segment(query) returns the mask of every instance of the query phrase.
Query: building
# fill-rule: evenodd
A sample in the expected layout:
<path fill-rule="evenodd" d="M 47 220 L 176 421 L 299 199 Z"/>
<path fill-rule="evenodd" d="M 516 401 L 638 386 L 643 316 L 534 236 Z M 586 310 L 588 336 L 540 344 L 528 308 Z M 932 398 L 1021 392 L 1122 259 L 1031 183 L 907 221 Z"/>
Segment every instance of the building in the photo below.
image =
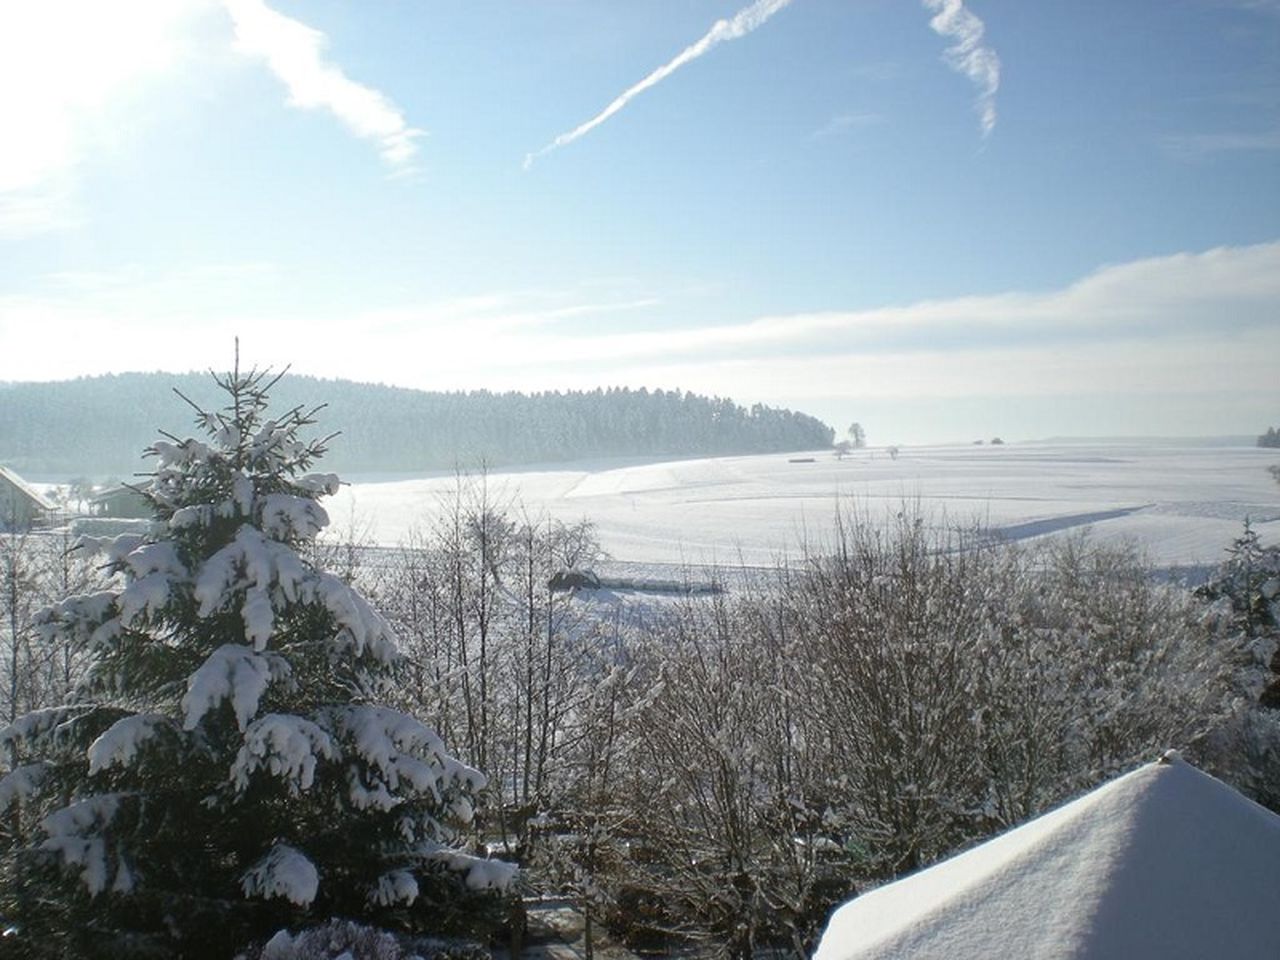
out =
<path fill-rule="evenodd" d="M 1171 753 L 1072 802 L 942 863 L 857 897 L 835 912 L 813 960 L 928 960 L 984 960 L 1003 957 L 1045 960 L 1190 960 L 1279 956 L 1280 944 L 1280 818 Z"/>
<path fill-rule="evenodd" d="M 0 529 L 18 530 L 40 525 L 48 520 L 56 507 L 14 472 L 6 467 L 0 466 Z"/>
<path fill-rule="evenodd" d="M 134 487 L 124 484 L 115 484 L 93 494 L 89 501 L 89 515 L 96 517 L 142 519 L 152 518 L 153 509 L 149 501 Z"/>

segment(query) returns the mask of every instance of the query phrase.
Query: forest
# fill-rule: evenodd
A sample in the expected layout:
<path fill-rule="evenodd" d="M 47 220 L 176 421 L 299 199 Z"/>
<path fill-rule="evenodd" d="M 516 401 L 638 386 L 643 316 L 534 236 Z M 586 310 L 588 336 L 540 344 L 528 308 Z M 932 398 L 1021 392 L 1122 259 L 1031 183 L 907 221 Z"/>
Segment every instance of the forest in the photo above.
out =
<path fill-rule="evenodd" d="M 830 448 L 835 432 L 819 420 L 802 413 L 756 404 L 747 409 L 727 399 L 701 396 L 689 392 L 620 388 L 527 394 L 512 392 L 433 392 L 292 375 L 277 385 L 276 400 L 284 408 L 322 395 L 327 401 L 326 422 L 343 425 L 330 443 L 326 463 L 331 470 L 366 473 L 461 469 L 615 456 L 707 456 Z M 197 404 L 217 403 L 209 374 L 114 374 L 59 382 L 0 384 L 0 460 L 22 473 L 126 478 L 137 469 L 139 454 L 154 438 L 157 428 L 176 434 L 185 430 L 189 412 L 169 391 L 176 388 Z"/>

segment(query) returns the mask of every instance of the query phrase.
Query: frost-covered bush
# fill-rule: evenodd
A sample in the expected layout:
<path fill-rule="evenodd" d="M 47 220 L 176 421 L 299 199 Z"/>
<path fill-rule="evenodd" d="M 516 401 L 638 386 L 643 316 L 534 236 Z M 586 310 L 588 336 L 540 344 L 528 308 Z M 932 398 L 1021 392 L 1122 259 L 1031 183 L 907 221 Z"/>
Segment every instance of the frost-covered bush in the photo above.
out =
<path fill-rule="evenodd" d="M 418 938 L 392 934 L 387 931 L 344 920 L 332 920 L 319 926 L 305 929 L 295 934 L 285 930 L 279 931 L 262 944 L 237 955 L 236 960 L 487 960 L 489 952 L 476 946 L 430 938 Z"/>
<path fill-rule="evenodd" d="M 414 718 L 384 706 L 401 661 L 390 626 L 353 588 L 304 559 L 307 546 L 329 520 L 318 498 L 337 489 L 337 477 L 306 473 L 325 447 L 299 438 L 314 414 L 299 408 L 268 418 L 265 374 L 237 371 L 217 381 L 230 397 L 224 411 L 198 415 L 205 440 L 166 438 L 149 449 L 157 464 L 144 490 L 156 513 L 152 531 L 84 544 L 103 553 L 106 570 L 119 576 L 120 588 L 68 598 L 41 616 L 46 641 L 72 643 L 90 655 L 89 674 L 69 705 L 26 715 L 0 732 L 6 772 L 0 782 L 0 918 L 17 932 L 5 945 L 27 955 L 231 955 L 234 947 L 282 928 L 315 925 L 332 916 L 353 917 L 412 932 L 479 929 L 511 876 L 508 866 L 470 855 L 456 841 L 485 777 L 452 757 L 437 734 Z"/>
<path fill-rule="evenodd" d="M 50 531 L 0 532 L 0 718 L 9 723 L 23 713 L 64 702 L 82 673 L 84 654 L 68 643 L 52 644 L 42 641 L 37 634 L 35 619 L 41 608 L 71 593 L 92 591 L 106 585 L 93 561 L 70 549 L 75 539 L 66 528 Z"/>
<path fill-rule="evenodd" d="M 977 530 L 935 528 L 907 508 L 889 526 L 846 517 L 829 546 L 740 595 L 687 600 L 628 649 L 637 673 L 616 758 L 612 841 L 630 843 L 630 853 L 613 872 L 593 875 L 634 931 L 668 933 L 721 956 L 746 956 L 772 946 L 807 955 L 832 906 L 858 888 L 928 864 L 980 839 L 1006 830 L 1168 748 L 1197 746 L 1220 720 L 1229 696 L 1226 667 L 1232 650 L 1186 590 L 1159 583 L 1136 552 L 1080 538 L 1029 546 L 1001 543 Z"/>
<path fill-rule="evenodd" d="M 1133 550 L 1076 538 L 1029 547 L 991 542 L 978 531 L 932 532 L 923 521 L 907 516 L 890 532 L 849 523 L 831 556 L 812 561 L 800 585 L 806 658 L 818 666 L 812 694 L 845 767 L 844 800 L 838 805 L 849 830 L 889 876 L 920 867 L 972 841 L 1008 828 L 1170 746 L 1189 747 L 1213 727 L 1227 699 L 1224 678 L 1225 649 L 1204 625 L 1191 595 L 1155 581 L 1146 563 Z"/>

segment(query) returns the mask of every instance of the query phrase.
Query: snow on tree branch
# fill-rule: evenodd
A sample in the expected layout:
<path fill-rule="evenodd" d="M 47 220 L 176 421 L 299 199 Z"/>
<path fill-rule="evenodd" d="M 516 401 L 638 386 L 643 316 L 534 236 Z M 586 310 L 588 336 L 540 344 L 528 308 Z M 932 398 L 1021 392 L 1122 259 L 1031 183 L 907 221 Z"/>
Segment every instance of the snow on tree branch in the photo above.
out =
<path fill-rule="evenodd" d="M 245 731 L 244 742 L 230 771 L 237 791 L 243 792 L 248 787 L 251 775 L 262 768 L 287 782 L 292 796 L 309 789 L 313 784 L 318 759 L 335 760 L 338 752 L 330 736 L 315 723 L 294 715 L 268 714 L 254 721 Z"/>
<path fill-rule="evenodd" d="M 119 807 L 121 794 L 99 794 L 57 810 L 44 819 L 41 825 L 47 836 L 40 848 L 58 854 L 66 865 L 82 867 L 80 877 L 92 897 L 106 890 L 110 866 L 104 834 L 109 829 Z"/>
<path fill-rule="evenodd" d="M 416 900 L 419 893 L 419 886 L 411 871 L 404 869 L 397 869 L 379 876 L 369 895 L 369 903 L 381 906 L 390 906 L 398 904 L 410 905 Z"/>
<path fill-rule="evenodd" d="M 474 890 L 485 890 L 489 889 L 506 890 L 518 871 L 517 864 L 475 856 L 449 848 L 426 845 L 423 850 L 424 856 L 447 865 L 450 869 L 466 874 L 465 881 L 468 888 Z"/>
<path fill-rule="evenodd" d="M 329 716 L 338 735 L 353 748 L 361 768 L 352 767 L 349 772 L 350 800 L 359 809 L 374 808 L 388 811 L 404 801 L 403 791 L 430 795 L 439 803 L 453 787 L 471 791 L 482 789 L 487 780 L 481 773 L 448 755 L 438 735 L 416 719 L 388 708 L 369 705 L 353 705 L 330 709 Z"/>
<path fill-rule="evenodd" d="M 89 747 L 87 754 L 90 775 L 117 765 L 127 767 L 133 762 L 143 744 L 155 737 L 158 732 L 174 729 L 168 717 L 152 713 L 146 713 L 123 717 L 101 734 Z"/>
<path fill-rule="evenodd" d="M 314 901 L 319 889 L 319 874 L 311 860 L 293 847 L 283 844 L 275 844 L 265 857 L 248 870 L 241 878 L 241 887 L 245 896 L 267 899 L 278 897 L 286 899 L 299 906 L 306 907 Z"/>
<path fill-rule="evenodd" d="M 214 651 L 188 680 L 188 690 L 181 703 L 184 718 L 183 729 L 193 731 L 207 713 L 225 701 L 230 700 L 240 730 L 244 732 L 249 721 L 256 713 L 261 699 L 269 684 L 289 679 L 292 672 L 287 661 L 280 656 L 260 653 L 239 644 L 225 644 Z"/>
<path fill-rule="evenodd" d="M 24 752 L 22 748 L 34 745 L 57 732 L 67 722 L 77 718 L 84 713 L 84 709 L 76 706 L 62 706 L 37 710 L 18 718 L 11 724 L 0 731 L 0 748 L 7 754 L 10 765 L 16 764 Z"/>
<path fill-rule="evenodd" d="M 0 813 L 6 811 L 16 801 L 22 801 L 31 796 L 37 791 L 48 773 L 49 765 L 43 762 L 20 765 L 0 779 Z"/>
<path fill-rule="evenodd" d="M 304 584 L 299 596 L 309 601 L 322 603 L 335 619 L 341 629 L 332 642 L 339 650 L 349 650 L 358 657 L 367 652 L 378 664 L 389 665 L 399 660 L 400 656 L 391 627 L 363 598 L 360 594 L 333 574 L 320 573 Z"/>

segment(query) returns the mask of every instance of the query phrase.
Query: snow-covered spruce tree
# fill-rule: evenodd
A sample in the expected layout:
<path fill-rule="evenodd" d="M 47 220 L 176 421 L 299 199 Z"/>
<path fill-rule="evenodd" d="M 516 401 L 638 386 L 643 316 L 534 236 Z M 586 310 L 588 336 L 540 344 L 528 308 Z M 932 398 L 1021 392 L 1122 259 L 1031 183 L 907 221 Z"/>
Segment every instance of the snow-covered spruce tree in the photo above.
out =
<path fill-rule="evenodd" d="M 300 553 L 328 522 L 318 498 L 337 489 L 337 477 L 304 473 L 324 451 L 324 442 L 299 439 L 317 412 L 298 408 L 269 420 L 266 394 L 275 381 L 263 371 L 240 372 L 215 379 L 231 400 L 224 411 L 197 416 L 206 440 L 168 438 L 149 448 L 157 467 L 143 490 L 155 509 L 152 533 L 88 544 L 103 550 L 118 589 L 70 598 L 41 615 L 46 638 L 76 642 L 92 652 L 92 668 L 72 704 L 21 717 L 0 734 L 7 772 L 0 782 L 0 926 L 17 930 L 3 944 L 25 956 L 231 956 L 236 947 L 285 927 L 296 929 L 341 916 L 409 932 L 474 934 L 483 931 L 500 907 L 509 866 L 465 854 L 455 841 L 484 777 L 449 755 L 436 733 L 413 718 L 379 704 L 396 679 L 400 658 L 387 622 L 352 588 L 306 561 Z"/>
<path fill-rule="evenodd" d="M 1207 755 L 1201 758 L 1211 770 L 1263 805 L 1280 812 L 1280 548 L 1264 546 L 1248 519 L 1241 534 L 1227 549 L 1227 559 L 1196 593 L 1207 605 L 1205 619 L 1225 636 L 1234 652 L 1231 674 L 1235 699 L 1229 720 L 1218 727 L 1205 742 Z"/>

